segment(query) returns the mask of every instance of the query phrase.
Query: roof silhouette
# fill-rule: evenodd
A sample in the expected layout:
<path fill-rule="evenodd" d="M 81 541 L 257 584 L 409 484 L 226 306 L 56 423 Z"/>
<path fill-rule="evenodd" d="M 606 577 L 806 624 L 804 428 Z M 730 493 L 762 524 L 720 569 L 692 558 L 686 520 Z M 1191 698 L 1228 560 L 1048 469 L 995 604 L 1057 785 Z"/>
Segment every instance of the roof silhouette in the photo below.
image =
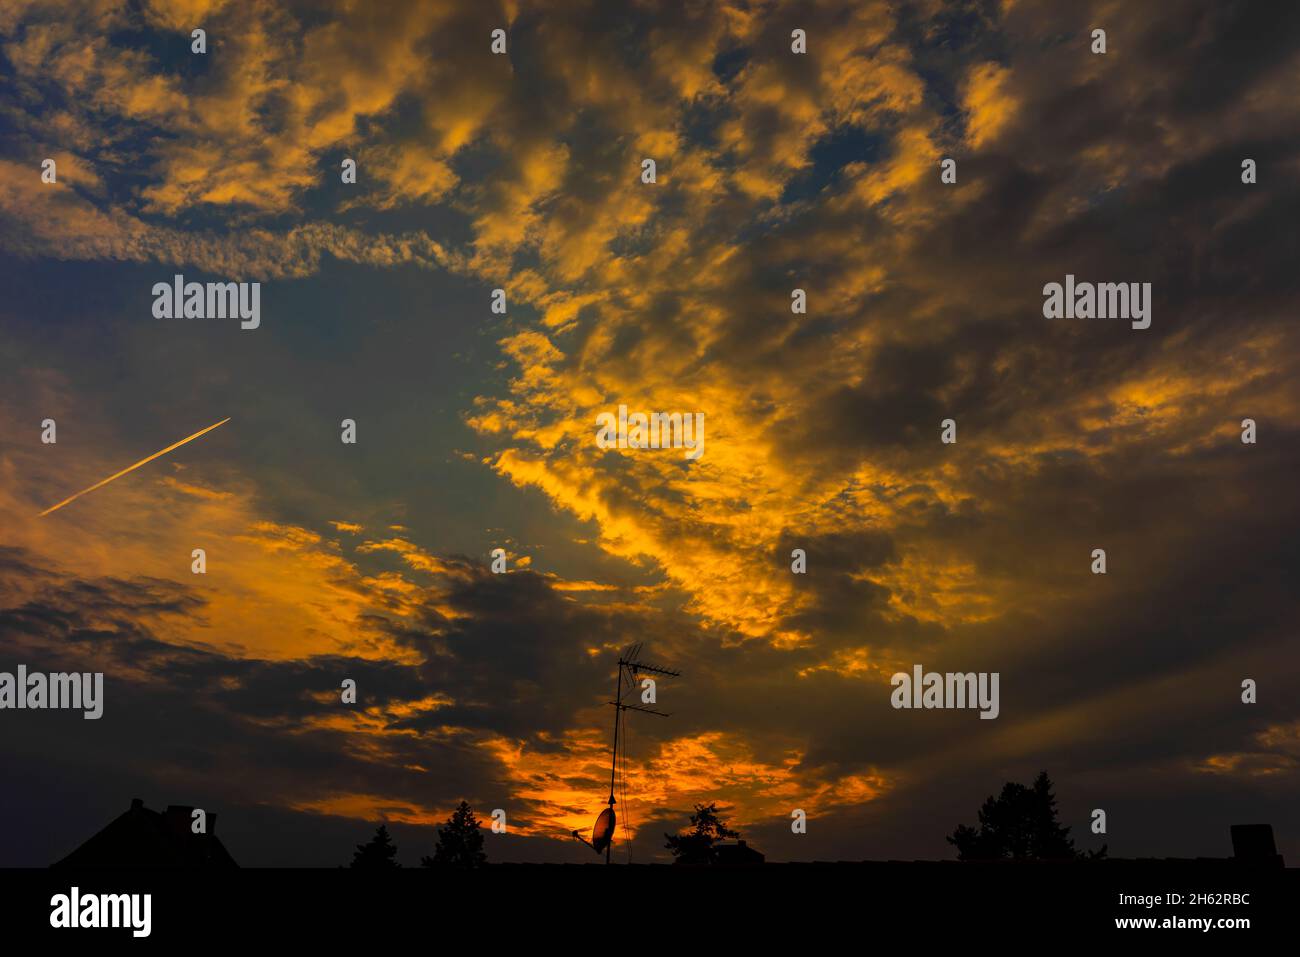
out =
<path fill-rule="evenodd" d="M 169 805 L 164 813 L 145 808 L 142 799 L 134 798 L 130 808 L 69 854 L 51 866 L 55 868 L 234 868 L 239 867 L 215 835 L 216 813 L 206 813 L 206 833 L 197 834 L 192 831 L 192 806 Z"/>
<path fill-rule="evenodd" d="M 765 860 L 765 855 L 753 848 L 749 847 L 746 840 L 740 839 L 734 842 L 726 841 L 715 843 L 712 848 L 714 866 L 731 867 L 753 866 L 763 864 Z"/>

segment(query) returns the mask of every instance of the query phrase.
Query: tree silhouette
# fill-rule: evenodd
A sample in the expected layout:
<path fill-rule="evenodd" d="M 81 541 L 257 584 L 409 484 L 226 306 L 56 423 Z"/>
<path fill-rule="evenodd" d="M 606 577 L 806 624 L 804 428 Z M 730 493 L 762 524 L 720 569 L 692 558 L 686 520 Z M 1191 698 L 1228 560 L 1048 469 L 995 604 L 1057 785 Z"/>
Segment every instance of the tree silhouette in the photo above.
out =
<path fill-rule="evenodd" d="M 382 824 L 377 827 L 374 835 L 368 843 L 357 846 L 350 867 L 362 869 L 394 869 L 402 866 L 394 860 L 398 848 L 393 844 L 386 825 Z"/>
<path fill-rule="evenodd" d="M 669 849 L 679 864 L 711 864 L 715 862 L 714 845 L 720 841 L 739 837 L 738 832 L 729 829 L 718 815 L 715 802 L 707 805 L 695 804 L 695 813 L 689 817 L 693 829 L 683 834 L 671 835 L 665 834 L 667 841 L 665 847 Z"/>
<path fill-rule="evenodd" d="M 486 862 L 486 856 L 482 849 L 484 840 L 479 823 L 467 802 L 462 800 L 443 827 L 438 829 L 438 840 L 433 857 L 422 857 L 421 864 L 425 867 L 441 866 L 471 868 L 483 866 Z"/>
<path fill-rule="evenodd" d="M 1107 848 L 1086 855 L 1076 849 L 1069 835 L 1070 828 L 1060 824 L 1051 782 L 1046 772 L 1042 770 L 1030 787 L 1007 781 L 998 797 L 989 796 L 978 813 L 979 828 L 960 825 L 946 840 L 958 848 L 958 860 L 1074 860 L 1104 857 Z"/>

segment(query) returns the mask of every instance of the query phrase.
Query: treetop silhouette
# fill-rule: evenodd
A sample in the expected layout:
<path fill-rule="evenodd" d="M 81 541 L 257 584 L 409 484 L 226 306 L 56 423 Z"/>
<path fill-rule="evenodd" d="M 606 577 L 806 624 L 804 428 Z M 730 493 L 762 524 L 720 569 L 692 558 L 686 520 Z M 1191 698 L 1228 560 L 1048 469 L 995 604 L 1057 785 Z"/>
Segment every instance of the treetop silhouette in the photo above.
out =
<path fill-rule="evenodd" d="M 1022 860 L 1075 860 L 1100 858 L 1106 854 L 1106 846 L 1098 852 L 1084 853 L 1076 849 L 1068 827 L 1060 824 L 1051 782 L 1046 772 L 1041 771 L 1030 787 L 1007 781 L 998 797 L 988 796 L 978 814 L 979 828 L 961 824 L 946 840 L 958 848 L 958 859 L 964 861 Z"/>
<path fill-rule="evenodd" d="M 739 833 L 728 828 L 719 817 L 715 802 L 706 805 L 696 803 L 695 812 L 689 817 L 693 829 L 681 834 L 673 835 L 664 834 L 667 840 L 666 846 L 672 853 L 677 864 L 711 864 L 716 862 L 715 846 L 718 842 L 739 837 Z"/>
<path fill-rule="evenodd" d="M 486 856 L 482 849 L 484 839 L 480 829 L 480 824 L 467 802 L 462 800 L 443 827 L 438 829 L 438 839 L 433 857 L 423 856 L 420 864 L 425 867 L 450 867 L 471 868 L 480 867 L 486 864 Z"/>
<path fill-rule="evenodd" d="M 395 859 L 397 850 L 385 825 L 380 823 L 369 843 L 357 845 L 350 867 L 361 869 L 395 869 L 401 866 Z"/>

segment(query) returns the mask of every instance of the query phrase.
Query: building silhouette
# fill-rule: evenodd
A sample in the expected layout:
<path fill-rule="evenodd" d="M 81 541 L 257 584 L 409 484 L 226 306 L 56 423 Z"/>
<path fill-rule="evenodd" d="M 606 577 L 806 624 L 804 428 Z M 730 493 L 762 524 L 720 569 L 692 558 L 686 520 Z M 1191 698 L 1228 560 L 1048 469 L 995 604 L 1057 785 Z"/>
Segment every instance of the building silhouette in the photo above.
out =
<path fill-rule="evenodd" d="M 748 846 L 747 842 L 742 838 L 734 842 L 718 842 L 712 846 L 713 862 L 716 866 L 735 867 L 759 865 L 765 863 L 765 855 L 757 850 Z"/>
<path fill-rule="evenodd" d="M 134 798 L 129 809 L 69 854 L 51 866 L 55 868 L 86 868 L 90 869 L 123 868 L 172 869 L 234 868 L 239 867 L 215 835 L 217 814 L 206 813 L 206 833 L 192 833 L 192 806 L 169 805 L 164 813 L 145 808 L 142 799 Z"/>

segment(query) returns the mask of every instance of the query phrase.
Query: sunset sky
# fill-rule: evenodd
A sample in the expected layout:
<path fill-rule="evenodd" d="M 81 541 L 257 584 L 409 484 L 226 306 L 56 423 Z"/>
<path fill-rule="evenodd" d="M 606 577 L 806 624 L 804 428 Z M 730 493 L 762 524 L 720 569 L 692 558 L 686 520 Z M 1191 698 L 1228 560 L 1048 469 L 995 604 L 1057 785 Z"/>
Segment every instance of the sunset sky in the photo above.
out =
<path fill-rule="evenodd" d="M 388 2 L 0 2 L 0 670 L 104 671 L 104 718 L 54 711 L 0 711 L 0 864 L 46 866 L 130 806 L 197 805 L 221 816 L 216 832 L 241 865 L 337 865 L 384 819 L 412 867 L 457 802 L 507 811 L 509 833 L 486 838 L 489 860 L 595 860 L 568 832 L 589 828 L 607 797 L 615 660 L 631 641 L 684 675 L 658 688 L 667 719 L 630 715 L 628 795 L 634 860 L 664 859 L 663 836 L 708 801 L 772 860 L 954 857 L 944 838 L 1004 783 L 1048 770 L 1076 842 L 1120 856 L 1227 856 L 1229 824 L 1271 822 L 1282 854 L 1300 860 L 1300 328 L 1300 5 L 1193 2 Z M 890 675 L 913 668 L 1000 673 L 1000 715 L 892 709 Z M 706 414 L 705 452 L 598 448 L 595 416 L 618 408 Z M 1044 283 L 1079 280 L 1152 283 L 1152 324 L 1043 317 Z M 154 318 L 152 286 L 179 273 L 188 281 L 261 282 L 261 321 Z M 227 416 L 229 423 L 42 518 L 38 512 Z M 1089 834 L 1091 809 L 1107 810 L 1108 834 Z M 508 55 L 490 53 L 493 29 L 508 31 Z M 1093 548 L 1107 550 L 1108 574 L 1091 574 Z M 207 575 L 191 574 L 192 549 L 206 549 Z M 957 184 L 939 181 L 943 158 L 957 160 Z M 794 808 L 808 812 L 808 834 L 790 833 Z M 339 701 L 344 678 L 358 682 L 358 704 Z M 808 54 L 791 53 L 791 30 L 806 30 Z M 1258 681 L 1258 704 L 1241 703 L 1244 678 Z M 792 289 L 807 290 L 807 314 L 791 313 Z M 943 419 L 957 421 L 957 444 L 939 442 Z M 793 548 L 807 550 L 807 574 L 791 573 Z M 489 553 L 500 547 L 511 570 L 493 575 Z M 1090 52 L 1092 29 L 1106 29 L 1107 53 Z M 344 418 L 357 422 L 356 445 L 339 441 Z"/>

